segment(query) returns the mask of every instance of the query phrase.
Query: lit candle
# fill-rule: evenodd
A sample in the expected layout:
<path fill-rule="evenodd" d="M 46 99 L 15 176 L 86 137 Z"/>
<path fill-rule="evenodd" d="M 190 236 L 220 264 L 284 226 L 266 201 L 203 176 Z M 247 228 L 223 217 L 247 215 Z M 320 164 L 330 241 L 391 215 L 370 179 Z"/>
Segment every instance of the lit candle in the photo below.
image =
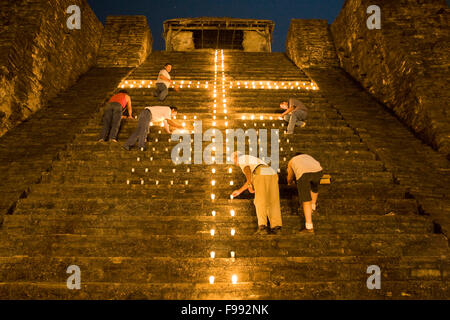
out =
<path fill-rule="evenodd" d="M 231 258 L 235 258 L 235 252 L 233 251 L 230 252 Z"/>
<path fill-rule="evenodd" d="M 212 180 L 211 182 L 212 186 L 215 186 L 215 180 Z"/>
<path fill-rule="evenodd" d="M 231 209 L 230 211 L 230 215 L 233 216 L 235 216 L 235 210 Z"/>
<path fill-rule="evenodd" d="M 128 180 L 126 182 L 128 186 L 130 184 L 130 180 Z"/>
<path fill-rule="evenodd" d="M 209 279 L 210 284 L 214 284 L 214 276 L 210 276 Z"/>
<path fill-rule="evenodd" d="M 214 209 L 212 212 L 212 216 L 216 216 L 216 211 Z"/>
<path fill-rule="evenodd" d="M 135 172 L 135 169 L 133 167 L 131 171 L 134 172 Z"/>
<path fill-rule="evenodd" d="M 213 251 L 210 252 L 210 257 L 214 259 L 215 257 L 215 252 Z"/>
<path fill-rule="evenodd" d="M 237 275 L 233 275 L 232 278 L 232 283 L 235 284 L 237 283 L 238 279 Z"/>
<path fill-rule="evenodd" d="M 215 198 L 215 194 L 211 194 L 211 199 L 214 200 Z"/>
<path fill-rule="evenodd" d="M 212 229 L 210 231 L 211 236 L 214 236 L 215 235 L 215 231 L 216 230 Z"/>
<path fill-rule="evenodd" d="M 231 236 L 234 236 L 235 234 L 235 229 L 231 229 Z"/>

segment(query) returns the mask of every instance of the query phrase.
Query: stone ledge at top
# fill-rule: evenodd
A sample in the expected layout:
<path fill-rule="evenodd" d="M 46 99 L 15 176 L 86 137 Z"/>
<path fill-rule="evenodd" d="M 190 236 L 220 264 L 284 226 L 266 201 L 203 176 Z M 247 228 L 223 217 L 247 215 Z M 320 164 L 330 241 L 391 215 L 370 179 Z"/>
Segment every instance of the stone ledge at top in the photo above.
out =
<path fill-rule="evenodd" d="M 153 40 L 151 31 L 148 25 L 146 17 L 141 15 L 134 16 L 108 16 L 106 22 L 97 59 L 97 67 L 136 67 L 146 60 L 148 56 L 152 51 Z"/>
<path fill-rule="evenodd" d="M 318 67 L 338 67 L 339 63 L 331 36 L 328 23 L 326 20 L 311 19 L 292 19 L 286 41 L 286 52 L 288 56 L 299 68 Z"/>

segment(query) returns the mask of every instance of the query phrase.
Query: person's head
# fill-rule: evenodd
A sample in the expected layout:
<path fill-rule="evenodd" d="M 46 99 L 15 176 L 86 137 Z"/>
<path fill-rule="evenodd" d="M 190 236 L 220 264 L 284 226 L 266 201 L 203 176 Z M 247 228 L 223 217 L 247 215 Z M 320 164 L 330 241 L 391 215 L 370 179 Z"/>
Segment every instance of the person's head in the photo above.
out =
<path fill-rule="evenodd" d="M 129 95 L 128 91 L 124 89 L 122 89 L 117 92 L 119 93 L 123 93 L 127 95 Z"/>
<path fill-rule="evenodd" d="M 170 63 L 166 63 L 164 66 L 164 70 L 165 68 L 167 72 L 171 72 L 172 66 Z"/>
<path fill-rule="evenodd" d="M 178 108 L 175 106 L 170 106 L 171 111 L 171 115 L 174 116 L 176 116 L 178 111 Z"/>
<path fill-rule="evenodd" d="M 284 101 L 280 103 L 280 107 L 284 109 L 287 109 L 289 105 L 287 101 Z"/>

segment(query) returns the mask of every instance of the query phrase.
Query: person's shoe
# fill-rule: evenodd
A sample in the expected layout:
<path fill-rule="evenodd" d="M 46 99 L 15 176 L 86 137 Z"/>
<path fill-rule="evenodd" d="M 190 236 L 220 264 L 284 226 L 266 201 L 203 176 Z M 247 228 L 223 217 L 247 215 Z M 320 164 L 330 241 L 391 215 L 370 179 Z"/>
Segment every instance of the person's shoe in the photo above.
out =
<path fill-rule="evenodd" d="M 100 139 L 96 142 L 101 143 L 105 143 L 106 141 L 102 139 Z"/>
<path fill-rule="evenodd" d="M 296 233 L 301 234 L 314 234 L 314 229 L 305 229 L 307 228 L 300 230 Z"/>
<path fill-rule="evenodd" d="M 300 121 L 299 127 L 302 128 L 304 128 L 306 126 L 306 122 L 302 121 Z"/>
<path fill-rule="evenodd" d="M 109 141 L 113 143 L 117 143 L 118 141 L 115 139 L 110 139 Z"/>
<path fill-rule="evenodd" d="M 130 151 L 130 147 L 126 145 L 122 145 L 122 148 L 128 151 Z"/>
<path fill-rule="evenodd" d="M 278 226 L 272 229 L 271 230 L 271 234 L 278 235 L 282 234 L 282 227 L 280 226 Z"/>
<path fill-rule="evenodd" d="M 269 230 L 267 226 L 259 226 L 257 232 L 256 230 L 255 235 L 267 235 L 269 232 Z"/>

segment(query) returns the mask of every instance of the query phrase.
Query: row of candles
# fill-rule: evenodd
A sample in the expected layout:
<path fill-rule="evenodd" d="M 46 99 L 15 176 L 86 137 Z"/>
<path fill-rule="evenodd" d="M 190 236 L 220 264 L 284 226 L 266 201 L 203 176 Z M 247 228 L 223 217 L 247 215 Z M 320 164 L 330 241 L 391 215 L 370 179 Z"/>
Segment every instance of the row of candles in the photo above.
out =
<path fill-rule="evenodd" d="M 220 51 L 221 57 L 221 64 L 220 64 L 222 76 L 221 79 L 221 88 L 223 113 L 227 115 L 226 80 L 224 66 L 224 59 L 223 50 Z M 216 120 L 217 106 L 218 90 L 217 90 L 218 56 L 219 50 L 216 50 L 214 60 L 214 85 L 213 96 L 214 100 L 213 107 L 213 120 Z M 233 284 L 237 283 L 238 279 L 237 275 L 233 274 L 231 279 Z M 214 284 L 215 278 L 212 274 L 209 278 L 210 284 Z M 236 232 L 235 228 L 231 228 L 230 232 L 231 236 L 235 236 Z M 234 209 L 230 209 L 230 213 L 231 217 L 234 217 L 236 213 Z M 215 259 L 215 252 L 211 250 L 210 254 L 210 258 Z M 235 252 L 231 250 L 230 255 L 234 262 L 235 256 Z M 216 181 L 212 178 L 211 183 L 212 188 L 216 185 Z M 211 236 L 214 236 L 216 232 L 215 229 L 211 229 L 210 232 Z M 214 201 L 215 199 L 215 194 L 211 192 L 211 200 Z M 214 218 L 216 215 L 216 211 L 212 209 L 211 214 Z M 216 169 L 212 167 L 211 172 L 213 175 L 216 173 Z M 215 127 L 217 122 L 213 121 L 211 126 Z M 228 173 L 231 174 L 232 172 L 232 168 L 228 168 Z M 230 183 L 231 187 L 234 183 L 231 179 Z M 225 126 L 229 125 L 226 121 Z M 215 151 L 215 146 L 212 150 Z M 213 142 L 215 144 L 215 138 Z M 227 119 L 226 115 L 224 118 Z M 227 160 L 230 161 L 229 157 Z M 212 158 L 214 159 L 214 155 Z"/>
<path fill-rule="evenodd" d="M 295 89 L 299 90 L 303 89 L 308 90 L 318 90 L 318 85 L 311 82 L 290 82 L 262 81 L 231 81 L 227 83 L 223 80 L 223 86 L 232 89 L 239 89 L 243 88 L 248 89 L 265 89 L 276 90 L 280 89 L 291 90 Z M 126 80 L 119 84 L 119 88 L 151 88 L 156 86 L 156 81 L 148 80 Z M 208 89 L 211 84 L 207 81 L 204 82 L 200 81 L 194 81 L 182 80 L 180 81 L 173 81 L 171 87 L 173 88 L 177 85 L 181 88 L 196 88 L 198 89 L 203 88 Z M 216 78 L 212 85 L 217 85 L 217 80 Z"/>

